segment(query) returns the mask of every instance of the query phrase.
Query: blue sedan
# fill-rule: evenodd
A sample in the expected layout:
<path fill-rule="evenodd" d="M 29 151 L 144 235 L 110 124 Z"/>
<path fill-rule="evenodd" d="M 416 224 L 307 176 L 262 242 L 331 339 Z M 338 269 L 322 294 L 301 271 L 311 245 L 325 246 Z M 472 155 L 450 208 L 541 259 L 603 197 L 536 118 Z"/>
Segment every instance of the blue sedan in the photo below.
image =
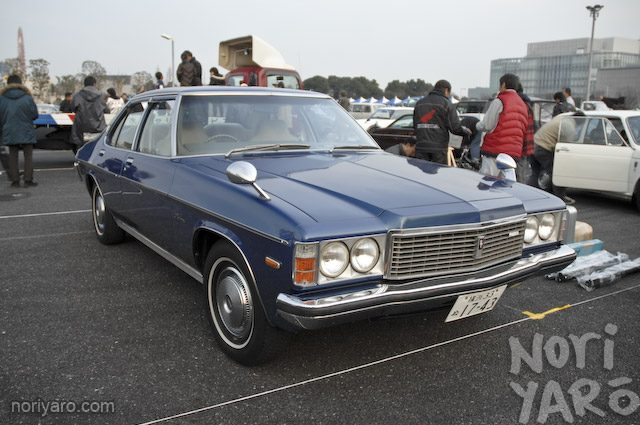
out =
<path fill-rule="evenodd" d="M 450 309 L 446 321 L 458 320 L 492 310 L 505 288 L 530 276 L 560 269 L 573 261 L 575 252 L 563 244 L 566 230 L 576 218 L 559 198 L 534 188 L 472 172 L 385 153 L 334 100 L 323 94 L 291 90 L 238 87 L 196 87 L 150 91 L 133 98 L 98 138 L 77 151 L 78 170 L 91 197 L 94 229 L 99 242 L 112 245 L 131 235 L 204 285 L 204 297 L 208 319 L 221 350 L 240 363 L 250 365 L 266 361 L 282 348 L 291 332 L 373 317 L 442 308 Z"/>

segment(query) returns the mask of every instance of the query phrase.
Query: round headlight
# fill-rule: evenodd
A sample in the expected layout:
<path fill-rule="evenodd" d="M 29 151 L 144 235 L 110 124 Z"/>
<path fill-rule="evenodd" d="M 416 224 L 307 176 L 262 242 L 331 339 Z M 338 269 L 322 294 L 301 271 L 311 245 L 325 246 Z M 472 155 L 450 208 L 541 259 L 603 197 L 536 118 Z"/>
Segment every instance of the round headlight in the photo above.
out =
<path fill-rule="evenodd" d="M 527 218 L 525 229 L 524 240 L 525 243 L 532 243 L 535 239 L 538 233 L 538 229 L 539 225 L 537 218 L 533 216 Z"/>
<path fill-rule="evenodd" d="M 351 248 L 350 262 L 354 270 L 360 273 L 364 273 L 368 272 L 377 264 L 379 257 L 379 247 L 375 240 L 368 238 L 358 240 Z"/>
<path fill-rule="evenodd" d="M 331 278 L 336 277 L 343 273 L 349 263 L 349 252 L 347 246 L 341 242 L 330 242 L 323 247 L 320 254 L 320 263 L 319 267 L 322 274 Z"/>
<path fill-rule="evenodd" d="M 552 236 L 555 225 L 555 218 L 553 214 L 544 214 L 540 221 L 538 232 L 540 239 L 545 240 L 549 239 Z"/>

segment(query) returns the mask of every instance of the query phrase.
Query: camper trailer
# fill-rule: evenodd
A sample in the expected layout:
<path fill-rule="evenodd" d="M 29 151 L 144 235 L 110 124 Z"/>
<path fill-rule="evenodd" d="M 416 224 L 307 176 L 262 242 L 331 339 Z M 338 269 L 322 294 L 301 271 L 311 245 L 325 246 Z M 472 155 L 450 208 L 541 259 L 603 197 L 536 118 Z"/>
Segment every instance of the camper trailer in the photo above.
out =
<path fill-rule="evenodd" d="M 219 63 L 222 67 L 231 70 L 225 77 L 226 85 L 233 86 L 240 86 L 243 82 L 250 86 L 273 87 L 280 87 L 294 89 L 303 89 L 301 78 L 295 68 L 285 62 L 284 57 L 272 46 L 256 36 L 246 36 L 220 42 L 219 49 Z"/>

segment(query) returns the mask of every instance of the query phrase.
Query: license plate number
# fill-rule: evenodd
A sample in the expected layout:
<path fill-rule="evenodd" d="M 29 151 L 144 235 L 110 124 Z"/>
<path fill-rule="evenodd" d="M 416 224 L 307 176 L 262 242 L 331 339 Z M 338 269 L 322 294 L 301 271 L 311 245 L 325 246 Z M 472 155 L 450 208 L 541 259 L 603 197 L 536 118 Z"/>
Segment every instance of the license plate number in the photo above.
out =
<path fill-rule="evenodd" d="M 454 305 L 450 311 L 445 321 L 445 322 L 449 322 L 487 312 L 493 309 L 507 286 L 507 284 L 499 287 L 488 290 L 461 295 L 457 299 Z"/>

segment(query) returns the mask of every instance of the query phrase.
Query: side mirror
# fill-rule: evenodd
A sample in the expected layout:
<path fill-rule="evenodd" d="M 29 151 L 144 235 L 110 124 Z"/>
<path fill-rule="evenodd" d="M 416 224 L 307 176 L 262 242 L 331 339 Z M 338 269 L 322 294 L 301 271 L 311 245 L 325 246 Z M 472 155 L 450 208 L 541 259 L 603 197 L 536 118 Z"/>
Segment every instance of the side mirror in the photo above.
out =
<path fill-rule="evenodd" d="M 503 178 L 509 180 L 516 181 L 516 174 L 515 170 L 517 166 L 516 162 L 509 154 L 502 153 L 497 156 L 496 161 L 496 165 L 499 171 L 498 178 Z"/>
<path fill-rule="evenodd" d="M 252 185 L 262 198 L 266 200 L 270 200 L 270 198 L 266 192 L 256 184 L 257 174 L 257 170 L 251 163 L 244 161 L 238 161 L 229 165 L 226 170 L 227 177 L 232 183 L 239 184 L 247 184 Z"/>

